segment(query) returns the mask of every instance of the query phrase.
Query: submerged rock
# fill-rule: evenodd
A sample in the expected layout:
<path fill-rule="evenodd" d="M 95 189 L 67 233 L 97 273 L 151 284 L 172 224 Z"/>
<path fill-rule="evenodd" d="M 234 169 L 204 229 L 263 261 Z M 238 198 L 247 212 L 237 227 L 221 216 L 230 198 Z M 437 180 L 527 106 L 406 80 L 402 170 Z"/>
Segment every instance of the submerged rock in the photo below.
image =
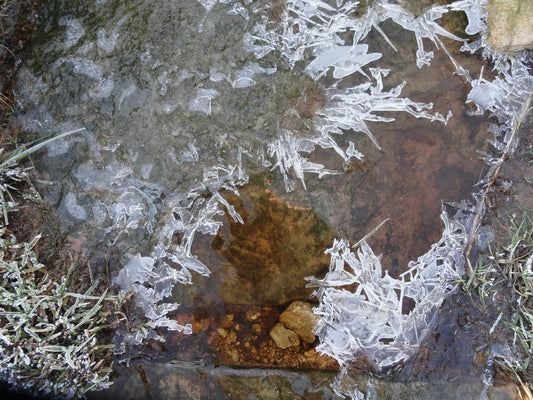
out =
<path fill-rule="evenodd" d="M 280 316 L 280 321 L 293 331 L 304 341 L 308 343 L 313 343 L 315 340 L 315 335 L 313 331 L 319 320 L 319 316 L 314 314 L 311 304 L 300 301 L 294 301 Z"/>
<path fill-rule="evenodd" d="M 298 335 L 293 331 L 287 328 L 281 323 L 277 323 L 270 332 L 270 335 L 278 347 L 285 349 L 289 347 L 298 346 L 300 343 Z"/>
<path fill-rule="evenodd" d="M 227 199 L 243 219 L 243 225 L 228 218 L 229 230 L 221 229 L 213 242 L 213 248 L 226 259 L 224 276 L 221 288 L 221 298 L 225 303 L 236 304 L 259 304 L 280 305 L 292 301 L 309 297 L 312 290 L 306 287 L 305 277 L 321 275 L 326 270 L 330 259 L 324 252 L 330 245 L 334 236 L 333 230 L 322 221 L 312 210 L 285 202 L 271 194 L 262 183 L 249 185 L 241 190 L 241 197 L 226 195 Z"/>
<path fill-rule="evenodd" d="M 518 51 L 533 48 L 533 2 L 530 0 L 489 0 L 488 12 L 489 34 L 488 40 L 490 44 L 495 50 L 503 52 L 512 51 Z"/>

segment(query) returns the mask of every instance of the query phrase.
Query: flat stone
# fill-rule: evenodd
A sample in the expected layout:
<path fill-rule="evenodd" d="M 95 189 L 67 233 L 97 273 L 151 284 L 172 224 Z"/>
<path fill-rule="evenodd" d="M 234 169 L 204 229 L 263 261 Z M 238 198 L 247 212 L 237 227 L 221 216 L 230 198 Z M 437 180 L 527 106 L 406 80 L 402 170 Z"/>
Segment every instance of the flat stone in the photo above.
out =
<path fill-rule="evenodd" d="M 319 320 L 319 317 L 313 313 L 311 304 L 300 301 L 294 301 L 280 316 L 280 321 L 293 331 L 304 341 L 308 343 L 313 343 L 315 340 L 315 334 L 312 332 Z"/>
<path fill-rule="evenodd" d="M 271 338 L 273 339 L 277 346 L 283 349 L 294 346 L 298 346 L 300 343 L 298 335 L 293 331 L 286 328 L 282 323 L 278 323 L 271 329 L 270 334 Z"/>
<path fill-rule="evenodd" d="M 528 49 L 533 49 L 533 1 L 529 0 L 489 0 L 488 11 L 488 19 L 489 33 L 488 42 L 495 50 L 503 52 L 510 52 Z"/>

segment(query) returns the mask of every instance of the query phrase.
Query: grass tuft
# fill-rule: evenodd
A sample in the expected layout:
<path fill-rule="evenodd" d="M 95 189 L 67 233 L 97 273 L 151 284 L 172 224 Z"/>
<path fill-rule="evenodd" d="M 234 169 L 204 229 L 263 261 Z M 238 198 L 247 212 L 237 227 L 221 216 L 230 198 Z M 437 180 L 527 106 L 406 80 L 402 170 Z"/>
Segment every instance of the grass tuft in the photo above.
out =
<path fill-rule="evenodd" d="M 19 243 L 8 230 L 8 215 L 16 206 L 15 198 L 21 181 L 29 182 L 28 169 L 19 165 L 21 160 L 55 140 L 83 130 L 77 129 L 25 146 L 19 146 L 9 153 L 0 148 L 0 378 L 17 388 L 29 390 L 39 397 L 48 396 L 55 398 L 82 398 L 88 391 L 105 389 L 111 385 L 110 381 L 112 345 L 102 344 L 101 331 L 109 328 L 108 321 L 112 310 L 116 311 L 120 302 L 118 298 L 107 295 L 107 290 L 99 294 L 95 293 L 99 282 L 95 281 L 92 286 L 83 293 L 77 293 L 71 289 L 73 285 L 69 278 L 74 266 L 69 267 L 65 276 L 52 277 L 38 260 L 34 248 L 40 237 L 36 236 L 32 241 Z"/>

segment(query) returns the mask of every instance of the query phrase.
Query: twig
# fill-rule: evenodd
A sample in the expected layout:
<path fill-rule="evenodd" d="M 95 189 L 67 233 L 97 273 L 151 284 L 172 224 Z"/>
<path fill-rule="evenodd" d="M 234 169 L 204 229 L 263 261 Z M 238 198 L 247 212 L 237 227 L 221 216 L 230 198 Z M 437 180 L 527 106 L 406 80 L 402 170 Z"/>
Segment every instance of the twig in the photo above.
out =
<path fill-rule="evenodd" d="M 510 260 L 498 260 L 498 263 L 501 264 L 511 264 L 515 262 L 523 259 L 533 254 L 533 252 L 529 252 L 519 257 L 516 257 Z"/>
<path fill-rule="evenodd" d="M 93 284 L 93 275 L 90 261 L 88 262 L 87 263 L 89 274 L 91 284 Z"/>
<path fill-rule="evenodd" d="M 355 248 L 372 236 L 377 230 L 389 220 L 389 218 L 387 218 L 384 220 L 377 226 L 371 231 L 365 235 L 365 236 L 352 246 L 352 248 Z"/>

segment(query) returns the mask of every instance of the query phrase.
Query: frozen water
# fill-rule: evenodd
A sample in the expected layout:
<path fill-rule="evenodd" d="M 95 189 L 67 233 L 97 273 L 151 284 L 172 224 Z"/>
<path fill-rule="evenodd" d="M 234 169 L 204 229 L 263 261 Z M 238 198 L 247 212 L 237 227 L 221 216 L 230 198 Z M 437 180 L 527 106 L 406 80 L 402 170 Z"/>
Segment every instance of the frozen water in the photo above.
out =
<path fill-rule="evenodd" d="M 342 364 L 357 360 L 362 355 L 368 359 L 377 370 L 392 366 L 406 359 L 415 352 L 427 333 L 433 318 L 444 297 L 454 289 L 453 281 L 461 276 L 463 269 L 463 250 L 468 237 L 466 215 L 461 214 L 450 221 L 445 212 L 441 215 L 445 226 L 441 240 L 415 262 L 410 263 L 410 268 L 397 279 L 391 277 L 383 268 L 379 259 L 365 241 L 360 242 L 356 254 L 351 250 L 346 240 L 335 240 L 332 247 L 327 252 L 331 257 L 330 270 L 323 279 L 307 278 L 320 289 L 315 293 L 321 304 L 314 311 L 322 317 L 315 331 L 321 339 L 320 350 L 333 357 Z M 415 304 L 410 311 L 404 310 L 407 298 Z M 356 284 L 356 289 L 352 292 L 342 288 Z"/>
<path fill-rule="evenodd" d="M 64 43 L 65 48 L 68 49 L 78 43 L 79 40 L 85 35 L 85 31 L 82 26 L 79 20 L 70 16 L 62 17 L 59 21 L 59 25 L 66 26 L 65 38 Z"/>
<path fill-rule="evenodd" d="M 331 256 L 330 270 L 323 279 L 309 278 L 318 288 L 316 294 L 320 301 L 319 307 L 315 310 L 322 318 L 315 331 L 321 340 L 320 349 L 335 358 L 342 364 L 355 360 L 362 355 L 378 370 L 398 364 L 415 352 L 431 326 L 436 312 L 444 298 L 453 291 L 453 280 L 464 272 L 464 251 L 473 226 L 473 215 L 467 211 L 468 207 L 463 204 L 451 220 L 443 213 L 445 227 L 441 240 L 415 262 L 410 262 L 410 269 L 397 279 L 392 278 L 382 268 L 381 262 L 364 240 L 359 245 L 357 253 L 350 251 L 348 241 L 336 241 L 328 251 Z M 473 85 L 467 100 L 477 104 L 479 114 L 488 110 L 500 120 L 500 125 L 492 128 L 496 135 L 494 142 L 499 152 L 512 150 L 509 135 L 525 112 L 524 107 L 529 104 L 533 92 L 532 77 L 524 62 L 517 58 L 505 59 L 498 55 L 484 53 L 496 60 L 496 68 L 501 74 L 490 82 L 481 76 L 472 80 L 467 72 L 447 53 L 458 71 Z M 415 18 L 392 1 L 377 1 L 370 11 L 377 19 L 391 18 L 405 28 L 414 32 L 418 42 L 417 63 L 419 67 L 430 62 L 434 54 L 423 49 L 422 38 L 429 38 L 437 46 L 443 47 L 438 35 L 460 40 L 446 32 L 436 24 L 435 20 L 449 10 L 465 10 L 469 19 L 468 32 L 473 33 L 484 33 L 485 25 L 484 1 L 460 1 L 447 6 L 434 6 L 427 9 L 422 15 Z M 340 122 L 348 115 L 365 115 L 359 110 L 351 110 L 341 116 Z M 409 100 L 401 102 L 400 108 L 408 112 L 413 103 Z M 404 299 L 408 299 L 415 304 L 410 311 L 404 310 Z M 366 132 L 364 122 L 360 122 L 352 128 Z M 394 101 L 386 100 L 385 107 L 395 108 Z M 425 106 L 415 107 L 413 111 L 425 113 Z M 352 92 L 347 96 L 348 104 L 356 98 Z M 354 291 L 347 291 L 341 287 L 355 285 Z M 372 102 L 355 101 L 356 107 Z M 444 117 L 436 114 L 435 119 L 446 121 Z M 476 47 L 464 46 L 468 50 L 473 51 Z M 365 38 L 366 30 L 357 37 Z M 384 13 L 376 13 L 377 6 Z M 359 398 L 356 390 L 353 398 Z M 352 117 L 352 125 L 357 118 Z M 327 107 L 321 113 L 327 113 Z"/>
<path fill-rule="evenodd" d="M 119 20 L 116 26 L 114 27 L 109 35 L 107 34 L 105 29 L 101 28 L 97 30 L 97 46 L 105 52 L 110 54 L 115 49 L 119 35 L 119 29 L 122 24 L 128 20 L 126 16 Z"/>
<path fill-rule="evenodd" d="M 198 89 L 196 98 L 190 101 L 189 106 L 189 111 L 196 111 L 201 112 L 207 115 L 211 115 L 211 100 L 217 97 L 219 93 L 213 89 Z M 247 86 L 252 86 L 251 84 Z"/>
<path fill-rule="evenodd" d="M 65 207 L 72 217 L 79 220 L 83 220 L 87 219 L 87 214 L 84 208 L 77 203 L 76 195 L 70 191 L 65 197 L 64 202 Z"/>
<path fill-rule="evenodd" d="M 368 49 L 368 45 L 364 44 L 358 44 L 353 46 L 336 46 L 317 50 L 316 57 L 305 69 L 313 78 L 317 79 L 328 71 L 330 67 L 334 67 L 333 76 L 336 79 L 341 79 L 357 71 L 363 73 L 362 67 L 371 62 L 377 60 L 382 57 L 380 53 L 375 53 L 367 54 Z"/>
<path fill-rule="evenodd" d="M 433 108 L 432 104 L 417 103 L 405 98 L 399 97 L 402 89 L 406 83 L 404 82 L 387 92 L 384 92 L 382 79 L 390 71 L 377 68 L 370 68 L 370 72 L 376 83 L 367 82 L 360 85 L 342 90 L 334 89 L 330 90 L 329 96 L 331 103 L 318 113 L 321 117 L 317 130 L 324 136 L 328 136 L 332 133 L 340 134 L 344 131 L 352 130 L 365 133 L 377 147 L 381 149 L 376 140 L 366 125 L 365 121 L 393 122 L 393 118 L 383 116 L 375 112 L 385 112 L 404 111 L 418 118 L 425 118 L 446 123 L 451 114 L 445 117 L 438 113 L 431 115 L 424 110 Z"/>
<path fill-rule="evenodd" d="M 47 156 L 50 157 L 56 157 L 64 154 L 68 152 L 69 148 L 69 144 L 66 140 L 62 139 L 58 139 L 51 143 L 47 146 Z"/>
<path fill-rule="evenodd" d="M 235 73 L 235 78 L 232 84 L 234 88 L 242 88 L 252 86 L 256 83 L 254 79 L 255 76 L 265 75 L 270 75 L 276 72 L 277 68 L 264 68 L 260 66 L 256 63 L 251 63 L 246 65 L 244 69 L 238 70 Z"/>
<path fill-rule="evenodd" d="M 294 182 L 290 179 L 289 175 L 291 168 L 295 175 L 301 182 L 305 188 L 304 173 L 313 173 L 317 174 L 321 177 L 328 174 L 336 174 L 337 172 L 326 169 L 323 165 L 316 163 L 312 163 L 300 153 L 308 153 L 312 151 L 314 147 L 313 141 L 296 138 L 292 132 L 288 131 L 283 131 L 277 140 L 269 145 L 269 156 L 275 158 L 276 162 L 271 169 L 278 169 L 283 177 L 287 191 L 294 191 Z"/>
<path fill-rule="evenodd" d="M 178 305 L 171 299 L 175 284 L 191 284 L 195 275 L 208 276 L 211 270 L 191 251 L 196 235 L 214 235 L 222 224 L 222 216 L 226 211 L 237 222 L 243 219 L 221 194 L 224 190 L 238 194 L 239 187 L 248 181 L 247 172 L 267 165 L 281 174 L 288 192 L 299 182 L 305 188 L 306 173 L 322 177 L 339 173 L 310 158 L 316 148 L 330 149 L 346 162 L 366 157 L 356 146 L 357 140 L 337 140 L 339 135 L 365 134 L 380 148 L 367 123 L 392 122 L 397 111 L 445 124 L 450 116 L 430 112 L 432 105 L 400 96 L 406 82 L 387 89 L 383 81 L 389 72 L 377 65 L 382 55 L 363 43 L 372 29 L 380 33 L 395 51 L 394 38 L 388 38 L 379 25 L 388 19 L 414 34 L 417 44 L 416 63 L 420 67 L 430 64 L 436 50 L 446 51 L 456 69 L 473 86 L 468 100 L 477 104 L 480 113 L 489 109 L 504 125 L 531 91 L 531 76 L 522 62 L 499 60 L 500 76 L 492 81 L 471 78 L 445 49 L 441 37 L 464 41 L 439 26 L 438 19 L 451 10 L 465 10 L 469 18 L 468 34 L 485 30 L 483 1 L 463 0 L 444 6 L 430 6 L 419 16 L 405 10 L 401 1 L 376 0 L 358 17 L 359 1 L 287 0 L 281 14 L 272 18 L 272 2 L 202 0 L 197 2 L 140 0 L 135 8 L 128 2 L 106 0 L 82 7 L 66 3 L 61 6 L 69 17 L 57 22 L 50 20 L 50 44 L 35 50 L 20 74 L 20 100 L 22 104 L 18 118 L 24 129 L 37 135 L 79 124 L 86 126 L 88 133 L 56 143 L 40 161 L 52 180 L 61 181 L 60 193 L 68 193 L 61 203 L 75 223 L 85 219 L 100 229 L 106 244 L 119 249 L 125 266 L 114 281 L 123 290 L 137 293 L 137 303 L 151 323 L 126 340 L 133 345 L 153 335 L 149 328 L 158 326 L 190 333 L 190 329 L 167 317 Z M 362 354 L 370 359 L 377 369 L 396 364 L 416 351 L 444 297 L 454 289 L 449 280 L 462 273 L 462 253 L 469 227 L 461 211 L 454 218 L 442 217 L 446 225 L 441 239 L 402 276 L 394 279 L 384 271 L 380 260 L 363 239 L 355 253 L 343 239 L 332 245 L 330 270 L 324 279 L 314 279 L 320 304 L 316 312 L 323 317 L 317 331 L 321 341 L 320 349 L 345 364 Z M 305 121 L 305 129 L 286 126 L 281 116 L 292 111 L 287 87 L 299 85 L 303 78 L 316 83 L 325 94 L 325 105 Z M 404 298 L 416 303 L 411 312 L 404 312 Z M 75 172 L 65 180 L 60 171 L 66 165 Z M 353 293 L 340 287 L 357 283 Z M 498 129 L 498 135 L 506 137 L 509 130 Z M 473 52 L 479 44 L 465 44 Z"/>
<path fill-rule="evenodd" d="M 307 49 L 313 51 L 345 44 L 340 35 L 354 26 L 354 18 L 350 16 L 357 10 L 359 1 L 338 1 L 336 8 L 323 1 L 286 0 L 286 8 L 279 23 L 264 18 L 262 22 L 255 25 L 251 33 L 247 33 L 244 39 L 248 50 L 254 53 L 257 58 L 262 58 L 274 50 L 279 51 L 280 56 L 293 65 L 297 62 L 303 60 Z"/>

